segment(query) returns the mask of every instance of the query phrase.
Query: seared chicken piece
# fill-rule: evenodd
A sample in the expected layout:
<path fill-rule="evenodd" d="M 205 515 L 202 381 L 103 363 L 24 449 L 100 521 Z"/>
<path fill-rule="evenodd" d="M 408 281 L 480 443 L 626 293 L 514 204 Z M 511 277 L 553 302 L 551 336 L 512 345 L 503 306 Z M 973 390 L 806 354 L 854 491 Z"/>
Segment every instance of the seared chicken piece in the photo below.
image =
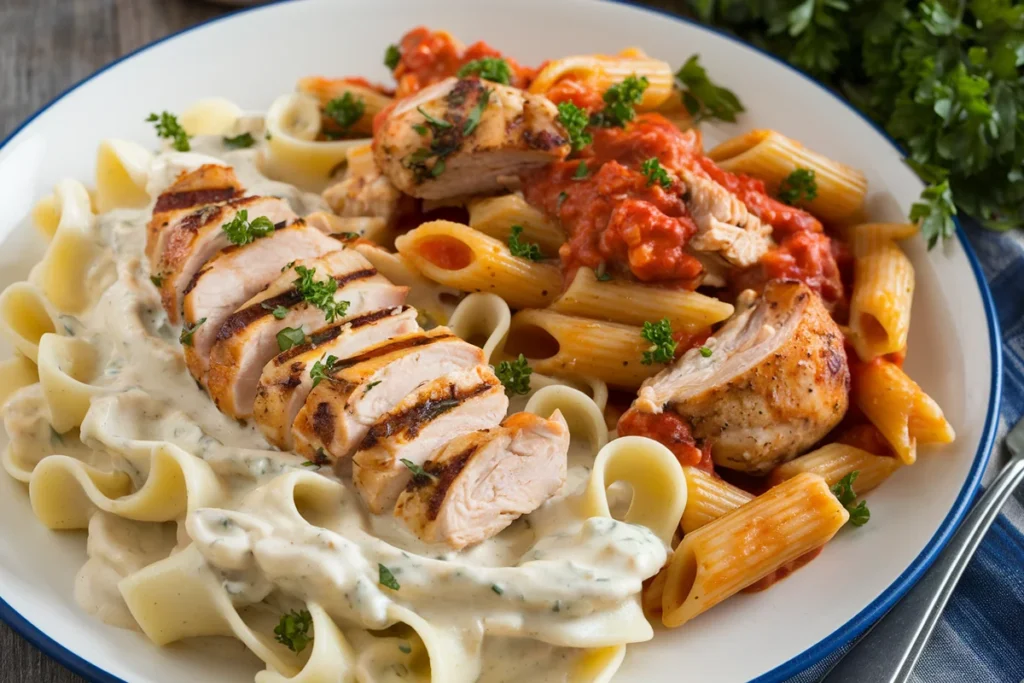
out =
<path fill-rule="evenodd" d="M 420 387 L 374 423 L 359 445 L 359 449 L 353 457 L 353 482 L 371 511 L 378 514 L 391 509 L 413 473 L 403 461 L 419 466 L 449 441 L 466 434 L 493 426 L 501 421 L 508 407 L 508 400 L 502 385 L 489 366 L 480 365 L 470 370 L 451 373 Z"/>
<path fill-rule="evenodd" d="M 565 133 L 556 121 L 558 113 L 555 105 L 543 96 L 530 94 L 516 88 L 479 80 L 449 78 L 398 102 L 378 127 L 374 137 L 374 151 L 377 165 L 399 190 L 415 197 L 436 199 L 489 192 L 503 188 L 519 174 L 566 157 L 570 149 Z"/>
<path fill-rule="evenodd" d="M 369 144 L 349 151 L 347 155 L 347 170 L 342 180 L 330 186 L 324 191 L 322 196 L 334 212 L 343 217 L 361 217 L 365 216 L 382 218 L 389 226 L 394 220 L 398 212 L 402 195 L 379 169 L 375 163 L 371 146 Z"/>
<path fill-rule="evenodd" d="M 712 353 L 706 358 L 695 347 L 673 365 L 643 383 L 633 409 L 651 413 L 672 410 L 688 420 L 697 438 L 710 440 L 713 460 L 719 466 L 762 475 L 776 465 L 788 461 L 822 438 L 841 420 L 847 410 L 850 375 L 841 332 L 816 293 L 800 282 L 776 280 L 768 282 L 761 297 L 750 307 L 736 314 L 704 344 Z"/>
<path fill-rule="evenodd" d="M 771 237 L 771 226 L 752 214 L 738 197 L 710 178 L 693 171 L 680 170 L 680 177 L 686 187 L 684 201 L 698 231 L 687 244 L 688 249 L 698 252 L 711 252 L 719 255 L 734 266 L 748 267 L 757 263 L 772 244 Z"/>
<path fill-rule="evenodd" d="M 147 227 L 146 255 L 151 259 L 162 248 L 161 239 L 165 229 L 174 221 L 206 205 L 224 202 L 242 196 L 243 189 L 231 167 L 206 163 L 195 170 L 182 172 L 171 186 L 159 195 L 153 209 L 153 215 Z"/>
<path fill-rule="evenodd" d="M 506 418 L 500 427 L 472 433 L 452 441 L 422 466 L 427 475 L 413 476 L 398 500 L 394 513 L 423 541 L 429 543 L 445 543 L 457 550 L 494 536 L 520 516 L 532 512 L 561 489 L 566 477 L 569 429 L 560 412 L 556 411 L 549 420 L 530 413 L 518 413 Z"/>
<path fill-rule="evenodd" d="M 263 368 L 256 394 L 253 415 L 262 433 L 270 443 L 285 451 L 293 447 L 292 426 L 314 383 L 309 373 L 318 361 L 323 368 L 338 367 L 331 359 L 345 359 L 381 342 L 417 331 L 419 327 L 416 321 L 417 312 L 413 307 L 405 306 L 397 309 L 383 309 L 360 316 L 344 323 L 333 324 L 312 334 L 307 342 L 280 353 Z M 310 455 L 315 454 L 316 448 L 308 451 Z"/>
<path fill-rule="evenodd" d="M 184 292 L 200 268 L 219 251 L 231 244 L 222 226 L 235 218 L 239 211 L 245 210 L 250 221 L 263 215 L 280 228 L 297 216 L 283 199 L 253 196 L 235 199 L 219 204 L 209 204 L 171 222 L 160 235 L 160 246 L 151 259 L 151 272 L 159 279 L 162 303 L 171 321 L 177 323 L 180 319 L 181 305 Z"/>
<path fill-rule="evenodd" d="M 403 304 L 408 290 L 392 284 L 375 270 L 363 257 L 352 249 L 334 251 L 320 259 L 297 262 L 263 291 L 248 301 L 237 311 L 227 318 L 218 331 L 210 355 L 210 365 L 207 377 L 207 389 L 219 409 L 232 417 L 243 418 L 251 414 L 257 385 L 264 366 L 294 340 L 279 337 L 279 333 L 300 329 L 307 336 L 329 324 L 324 311 L 304 299 L 296 284 L 299 279 L 296 268 L 303 267 L 314 270 L 313 277 L 316 282 L 326 282 L 330 277 L 338 284 L 332 302 L 348 301 L 347 311 L 330 322 L 345 322 L 364 314 L 382 309 L 389 309 Z"/>
<path fill-rule="evenodd" d="M 311 458 L 322 449 L 333 460 L 345 459 L 365 436 L 373 424 L 418 387 L 439 377 L 458 370 L 467 370 L 486 362 L 482 350 L 458 338 L 447 327 L 439 327 L 426 332 L 417 332 L 386 341 L 335 363 L 333 371 L 312 390 L 294 422 L 295 449 Z"/>
<path fill-rule="evenodd" d="M 242 247 L 231 246 L 223 250 L 199 270 L 185 289 L 183 309 L 185 324 L 192 328 L 200 319 L 205 321 L 194 330 L 192 344 L 184 347 L 186 362 L 191 373 L 199 382 L 204 382 L 210 350 L 221 325 L 239 306 L 262 290 L 272 281 L 280 276 L 283 268 L 289 262 L 298 259 L 316 258 L 341 248 L 340 242 L 305 224 L 301 221 Z"/>

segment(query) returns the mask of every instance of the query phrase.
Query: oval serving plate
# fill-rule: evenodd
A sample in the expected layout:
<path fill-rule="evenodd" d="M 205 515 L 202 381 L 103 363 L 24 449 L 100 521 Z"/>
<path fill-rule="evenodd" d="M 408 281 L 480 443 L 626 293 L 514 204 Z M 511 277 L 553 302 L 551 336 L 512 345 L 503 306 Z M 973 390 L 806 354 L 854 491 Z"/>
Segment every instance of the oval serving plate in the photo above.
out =
<path fill-rule="evenodd" d="M 304 0 L 250 9 L 204 24 L 144 48 L 83 81 L 27 121 L 0 146 L 0 288 L 24 277 L 42 253 L 42 242 L 27 223 L 32 204 L 62 177 L 91 179 L 97 142 L 110 136 L 156 145 L 145 115 L 163 109 L 179 111 L 199 98 L 222 95 L 250 109 L 265 109 L 276 95 L 291 91 L 299 76 L 358 74 L 386 82 L 382 49 L 416 24 L 445 29 L 466 41 L 484 40 L 528 65 L 556 55 L 617 51 L 632 44 L 675 65 L 697 52 L 713 78 L 737 92 L 748 110 L 737 125 L 705 132 L 712 140 L 754 127 L 772 127 L 827 155 L 864 170 L 869 180 L 868 212 L 874 220 L 903 220 L 922 187 L 892 141 L 843 101 L 796 70 L 733 39 L 676 18 L 622 4 L 574 0 L 521 0 L 486 6 L 474 0 L 378 0 L 373 3 Z M 978 486 L 995 436 L 1001 365 L 998 328 L 988 287 L 961 229 L 957 239 L 929 253 L 919 238 L 904 246 L 918 273 L 907 371 L 942 405 L 958 436 L 953 446 L 925 451 L 915 467 L 900 469 L 886 486 L 871 494 L 872 524 L 840 534 L 819 559 L 767 592 L 735 598 L 677 631 L 658 629 L 654 641 L 632 647 L 616 680 L 670 683 L 685 678 L 721 681 L 784 681 L 854 638 L 899 599 L 934 559 L 964 514 Z M 6 476 L 0 477 L 0 616 L 49 655 L 91 680 L 167 683 L 185 680 L 251 681 L 257 667 L 233 641 L 158 649 L 138 634 L 104 626 L 76 607 L 73 597 L 74 575 L 84 560 L 85 534 L 49 533 L 34 519 L 24 487 Z"/>

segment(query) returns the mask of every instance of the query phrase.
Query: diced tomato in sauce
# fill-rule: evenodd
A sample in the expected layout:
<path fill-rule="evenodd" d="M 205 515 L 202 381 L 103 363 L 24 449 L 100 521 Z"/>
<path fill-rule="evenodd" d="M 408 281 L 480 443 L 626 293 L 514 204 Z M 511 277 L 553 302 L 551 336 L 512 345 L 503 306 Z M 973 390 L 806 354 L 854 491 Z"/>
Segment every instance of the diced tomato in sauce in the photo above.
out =
<path fill-rule="evenodd" d="M 767 279 L 795 279 L 803 282 L 819 293 L 826 302 L 834 303 L 843 299 L 844 291 L 839 268 L 832 250 L 832 240 L 822 232 L 796 232 L 784 238 L 779 246 L 769 251 L 762 259 L 761 264 Z"/>
<path fill-rule="evenodd" d="M 808 552 L 785 564 L 763 578 L 743 589 L 744 593 L 760 592 L 770 587 L 788 576 L 814 559 L 821 553 L 823 546 L 821 546 Z"/>
<path fill-rule="evenodd" d="M 842 427 L 836 430 L 837 435 L 834 442 L 852 446 L 877 455 L 894 457 L 895 455 L 889 443 L 877 428 L 861 416 L 864 421 L 857 424 L 852 424 L 847 427 Z"/>
<path fill-rule="evenodd" d="M 545 93 L 546 97 L 556 104 L 570 102 L 583 109 L 592 112 L 599 110 L 604 106 L 603 94 L 571 75 L 560 79 Z M 543 65 L 538 70 L 542 69 Z"/>
<path fill-rule="evenodd" d="M 615 161 L 638 170 L 643 162 L 652 157 L 657 157 L 664 168 L 671 170 L 689 168 L 695 163 L 694 159 L 702 152 L 702 137 L 696 129 L 681 131 L 667 119 L 659 114 L 641 114 L 625 128 L 616 127 L 592 129 L 593 144 L 582 151 L 582 155 L 592 167 L 610 161 Z"/>
<path fill-rule="evenodd" d="M 676 413 L 667 410 L 658 414 L 642 412 L 631 408 L 620 417 L 617 429 L 620 436 L 634 435 L 650 438 L 666 446 L 676 457 L 681 465 L 699 467 L 709 472 L 714 472 L 710 456 L 710 448 L 703 449 L 697 446 L 688 423 Z"/>

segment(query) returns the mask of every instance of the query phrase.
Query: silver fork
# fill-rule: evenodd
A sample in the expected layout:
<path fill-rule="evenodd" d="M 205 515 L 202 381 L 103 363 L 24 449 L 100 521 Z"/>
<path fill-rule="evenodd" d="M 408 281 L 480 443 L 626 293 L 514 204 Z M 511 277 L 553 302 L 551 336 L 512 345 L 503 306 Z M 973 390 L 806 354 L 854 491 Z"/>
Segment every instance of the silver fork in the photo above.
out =
<path fill-rule="evenodd" d="M 909 678 L 958 581 L 985 534 L 997 516 L 1002 506 L 1024 478 L 1024 418 L 1007 435 L 1005 444 L 1013 457 L 991 483 L 932 566 L 919 581 L 824 677 L 820 683 L 905 683 Z"/>

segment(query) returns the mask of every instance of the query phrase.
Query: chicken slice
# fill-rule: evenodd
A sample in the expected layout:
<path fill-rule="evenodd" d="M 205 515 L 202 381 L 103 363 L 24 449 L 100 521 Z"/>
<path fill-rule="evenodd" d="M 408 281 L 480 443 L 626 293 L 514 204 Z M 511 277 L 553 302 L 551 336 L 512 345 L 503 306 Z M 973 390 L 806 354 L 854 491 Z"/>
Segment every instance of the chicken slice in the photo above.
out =
<path fill-rule="evenodd" d="M 683 197 L 688 210 L 699 231 L 688 242 L 688 248 L 697 252 L 708 252 L 717 254 L 734 266 L 747 267 L 756 264 L 771 246 L 771 226 L 750 212 L 740 199 L 712 179 L 693 171 L 679 170 L 680 177 L 686 187 Z"/>
<path fill-rule="evenodd" d="M 429 543 L 445 543 L 455 549 L 461 549 L 494 536 L 522 515 L 531 513 L 560 490 L 566 480 L 569 433 L 567 424 L 558 410 L 548 420 L 530 413 L 517 413 L 506 418 L 500 427 L 472 433 L 450 442 L 422 465 L 427 475 L 413 476 L 396 503 L 395 514 L 423 541 Z"/>
<path fill-rule="evenodd" d="M 313 386 L 310 372 L 318 361 L 323 368 L 331 357 L 344 359 L 381 342 L 417 331 L 419 327 L 416 321 L 417 311 L 409 305 L 394 309 L 381 309 L 358 317 L 344 323 L 333 324 L 312 334 L 306 343 L 291 348 L 279 354 L 263 368 L 256 392 L 253 415 L 262 433 L 270 443 L 283 450 L 291 449 L 293 444 L 292 427 Z M 307 452 L 312 456 L 317 450 L 313 448 Z"/>
<path fill-rule="evenodd" d="M 184 323 L 191 328 L 200 320 L 205 321 L 194 330 L 191 345 L 185 347 L 185 359 L 190 372 L 201 383 L 205 381 L 209 354 L 221 325 L 240 305 L 258 293 L 279 276 L 287 263 L 299 259 L 316 258 L 341 248 L 339 241 L 300 221 L 242 247 L 231 246 L 223 250 L 198 271 L 185 289 L 183 307 Z"/>
<path fill-rule="evenodd" d="M 355 250 L 345 249 L 329 253 L 323 258 L 297 262 L 270 285 L 226 319 L 218 331 L 210 355 L 210 365 L 207 377 L 207 391 L 221 411 L 235 418 L 244 418 L 251 414 L 258 382 L 265 365 L 295 341 L 288 338 L 289 331 L 301 330 L 306 337 L 330 323 L 345 322 L 370 312 L 403 305 L 408 288 L 394 285 L 380 274 Z M 348 301 L 348 307 L 344 314 L 328 322 L 323 310 L 304 300 L 296 285 L 298 267 L 312 268 L 315 281 L 326 281 L 329 276 L 338 284 L 333 296 L 333 302 Z"/>
<path fill-rule="evenodd" d="M 841 332 L 817 294 L 805 285 L 795 281 L 775 280 L 768 282 L 759 300 L 735 315 L 704 344 L 712 352 L 706 357 L 693 348 L 673 365 L 643 383 L 632 409 L 650 413 L 673 410 L 688 421 L 695 437 L 711 441 L 713 461 L 720 466 L 761 475 L 776 465 L 789 460 L 825 436 L 842 418 L 847 410 L 850 375 Z"/>
<path fill-rule="evenodd" d="M 371 511 L 378 514 L 391 509 L 413 475 L 405 462 L 420 466 L 446 443 L 463 435 L 497 425 L 504 417 L 508 403 L 503 386 L 488 365 L 479 365 L 472 369 L 453 372 L 423 385 L 376 421 L 359 444 L 359 449 L 353 457 L 353 482 Z"/>
<path fill-rule="evenodd" d="M 151 259 L 162 248 L 161 239 L 165 230 L 172 222 L 206 205 L 224 202 L 242 196 L 243 189 L 231 167 L 213 164 L 205 164 L 194 170 L 182 172 L 170 186 L 158 196 L 153 209 L 152 217 L 147 227 L 146 255 Z"/>
<path fill-rule="evenodd" d="M 247 211 L 248 221 L 264 215 L 278 227 L 283 227 L 286 222 L 295 219 L 296 215 L 285 201 L 281 199 L 252 196 L 235 199 L 219 204 L 211 204 L 180 217 L 165 228 L 160 240 L 161 247 L 153 255 L 151 262 L 151 271 L 158 279 L 162 302 L 170 320 L 175 323 L 179 322 L 184 291 L 202 266 L 218 252 L 232 244 L 222 226 L 235 218 L 241 210 Z"/>
<path fill-rule="evenodd" d="M 371 146 L 368 144 L 349 151 L 347 155 L 347 170 L 342 180 L 330 186 L 324 191 L 322 196 L 334 212 L 343 217 L 362 217 L 366 216 L 382 218 L 388 226 L 393 223 L 399 211 L 402 195 L 376 165 Z"/>
<path fill-rule="evenodd" d="M 397 189 L 415 197 L 438 199 L 489 192 L 505 187 L 521 173 L 565 158 L 570 150 L 565 132 L 557 122 L 557 107 L 546 98 L 513 87 L 472 79 L 449 78 L 398 102 L 377 128 L 374 138 L 374 151 L 377 165 Z"/>
<path fill-rule="evenodd" d="M 389 340 L 336 363 L 333 372 L 313 389 L 294 422 L 296 449 L 312 459 L 321 449 L 333 460 L 345 459 L 365 436 L 373 424 L 419 386 L 456 370 L 468 370 L 486 361 L 481 349 L 458 338 L 447 327 L 439 327 L 426 332 L 417 332 Z"/>

